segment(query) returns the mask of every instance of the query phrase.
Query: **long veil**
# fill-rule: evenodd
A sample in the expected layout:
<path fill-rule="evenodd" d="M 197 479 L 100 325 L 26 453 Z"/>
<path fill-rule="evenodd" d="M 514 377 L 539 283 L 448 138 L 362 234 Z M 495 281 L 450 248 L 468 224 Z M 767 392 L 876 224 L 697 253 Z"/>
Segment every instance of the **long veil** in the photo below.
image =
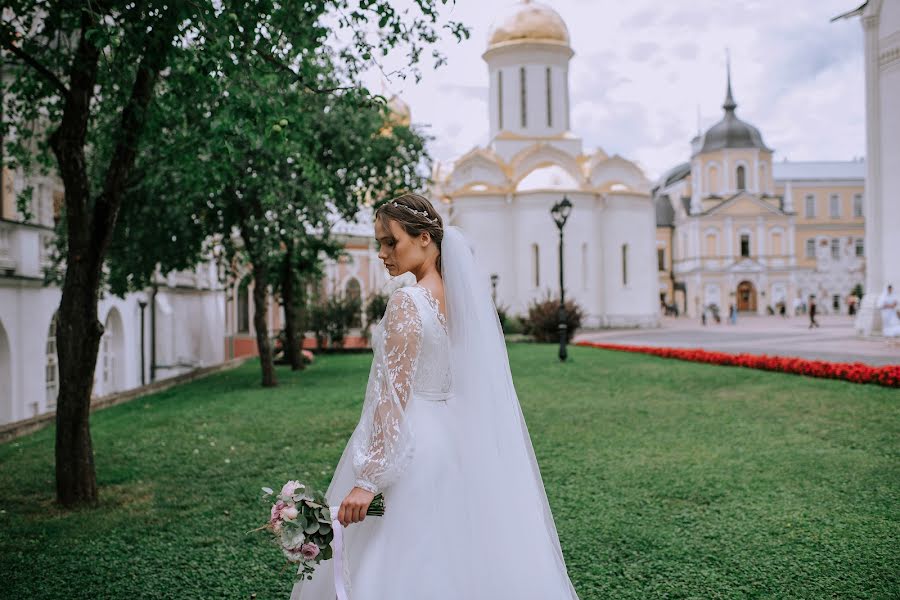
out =
<path fill-rule="evenodd" d="M 568 577 L 557 533 L 527 428 L 512 380 L 505 342 L 489 286 L 489 279 L 477 261 L 472 248 L 459 228 L 447 225 L 441 245 L 442 272 L 450 341 L 452 378 L 454 395 L 453 414 L 466 486 L 460 493 L 462 512 L 461 526 L 485 558 L 476 567 L 485 571 L 473 575 L 476 582 L 497 582 L 494 595 L 479 593 L 479 597 L 503 598 L 505 582 L 528 579 L 534 598 L 578 598 Z"/>

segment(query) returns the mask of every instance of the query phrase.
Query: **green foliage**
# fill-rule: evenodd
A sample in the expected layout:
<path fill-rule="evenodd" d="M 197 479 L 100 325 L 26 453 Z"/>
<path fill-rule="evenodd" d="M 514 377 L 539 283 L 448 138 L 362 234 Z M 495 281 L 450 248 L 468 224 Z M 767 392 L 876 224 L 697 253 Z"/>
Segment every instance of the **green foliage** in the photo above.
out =
<path fill-rule="evenodd" d="M 544 299 L 534 301 L 529 305 L 527 318 L 524 323 L 524 333 L 531 335 L 537 342 L 559 342 L 559 297 L 554 299 L 548 291 Z M 565 302 L 565 308 L 567 328 L 567 341 L 571 341 L 581 324 L 583 317 L 583 312 L 580 306 L 570 299 Z"/>
<path fill-rule="evenodd" d="M 582 600 L 668 598 L 890 598 L 896 596 L 896 509 L 900 484 L 895 461 L 900 449 L 900 411 L 892 389 L 574 347 L 566 364 L 540 344 L 509 345 L 513 373 L 574 587 Z M 102 504 L 95 510 L 62 511 L 52 503 L 53 429 L 47 429 L 0 446 L 0 561 L 4 597 L 38 600 L 116 598 L 288 598 L 294 579 L 279 550 L 262 535 L 247 533 L 268 519 L 268 509 L 258 502 L 260 486 L 296 479 L 323 490 L 357 422 L 371 355 L 322 356 L 306 371 L 279 369 L 280 389 L 259 389 L 256 364 L 95 413 L 92 418 Z"/>
<path fill-rule="evenodd" d="M 0 41 L 5 50 L 2 129 L 5 167 L 21 166 L 27 174 L 51 171 L 57 166 L 48 141 L 63 119 L 64 109 L 73 119 L 79 104 L 61 101 L 70 97 L 88 104 L 87 127 L 78 149 L 86 149 L 87 205 L 74 207 L 89 218 L 76 227 L 91 227 L 90 214 L 104 194 L 112 172 L 123 175 L 126 193 L 110 215 L 99 214 L 94 230 L 117 224 L 106 270 L 114 294 L 145 287 L 158 266 L 162 272 L 192 267 L 201 257 L 230 253 L 231 224 L 243 219 L 261 240 L 244 248 L 261 261 L 280 249 L 278 234 L 324 227 L 327 201 L 341 214 L 353 216 L 349 206 L 373 188 L 386 193 L 418 186 L 422 178 L 414 172 L 424 160 L 423 137 L 404 127 L 379 138 L 371 134 L 383 125 L 384 101 L 358 84 L 358 73 L 375 65 L 391 51 L 406 51 L 407 63 L 396 75 L 419 77 L 425 48 L 436 42 L 442 29 L 458 40 L 468 37 L 467 28 L 442 16 L 447 0 L 423 0 L 407 11 L 394 9 L 391 0 L 255 0 L 251 2 L 149 2 L 67 3 L 12 0 L 5 2 Z M 152 101 L 138 112 L 130 128 L 123 115 L 135 85 L 135 66 L 149 57 L 154 59 Z M 65 265 L 68 230 L 66 215 L 77 198 L 69 195 L 58 237 L 58 265 Z M 123 164 L 122 141 L 130 135 L 135 167 L 116 171 Z M 68 78 L 76 63 L 96 75 L 96 82 Z M 150 52 L 151 36 L 164 36 L 166 53 Z M 268 204 L 282 205 L 290 198 L 294 204 L 272 213 Z M 436 49 L 430 55 L 437 66 L 444 58 Z M 346 43 L 331 46 L 343 31 Z"/>
<path fill-rule="evenodd" d="M 864 292 L 862 284 L 857 283 L 853 288 L 851 292 L 851 295 L 855 296 L 861 300 L 863 296 Z"/>
<path fill-rule="evenodd" d="M 341 349 L 347 332 L 358 317 L 362 308 L 360 299 L 344 294 L 337 294 L 324 298 L 317 299 L 309 309 L 310 321 L 310 330 L 315 332 L 318 347 L 323 349 L 325 340 L 329 341 L 332 347 Z"/>
<path fill-rule="evenodd" d="M 371 327 L 381 321 L 386 311 L 389 300 L 389 295 L 378 292 L 373 292 L 370 296 L 365 308 L 366 323 L 365 326 L 365 334 L 368 339 Z"/>
<path fill-rule="evenodd" d="M 509 314 L 509 307 L 501 304 L 497 306 L 498 317 L 503 333 L 513 335 L 522 334 L 525 329 L 525 325 L 521 317 Z"/>

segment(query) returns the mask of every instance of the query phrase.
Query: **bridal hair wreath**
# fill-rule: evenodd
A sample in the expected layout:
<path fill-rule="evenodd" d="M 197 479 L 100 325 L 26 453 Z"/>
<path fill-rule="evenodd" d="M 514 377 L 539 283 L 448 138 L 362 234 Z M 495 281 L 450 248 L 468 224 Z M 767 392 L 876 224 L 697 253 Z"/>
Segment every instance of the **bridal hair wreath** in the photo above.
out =
<path fill-rule="evenodd" d="M 440 272 L 442 266 L 440 253 L 444 232 L 442 219 L 429 200 L 418 194 L 406 193 L 379 206 L 375 213 L 375 217 L 395 221 L 412 237 L 416 237 L 425 232 L 429 233 L 439 252 L 436 265 Z"/>

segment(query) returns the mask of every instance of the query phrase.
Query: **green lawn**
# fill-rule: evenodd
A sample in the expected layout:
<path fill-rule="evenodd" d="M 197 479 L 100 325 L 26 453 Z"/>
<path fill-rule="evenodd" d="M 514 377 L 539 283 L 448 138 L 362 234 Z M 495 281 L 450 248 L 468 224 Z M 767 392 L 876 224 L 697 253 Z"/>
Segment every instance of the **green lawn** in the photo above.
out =
<path fill-rule="evenodd" d="M 900 587 L 900 397 L 897 390 L 574 347 L 567 365 L 556 362 L 554 345 L 511 345 L 513 369 L 574 584 L 582 599 L 661 598 L 898 598 Z M 289 573 L 279 571 L 279 552 L 260 534 L 247 533 L 266 518 L 256 492 L 295 477 L 324 487 L 358 416 L 370 356 L 326 356 L 302 374 L 280 370 L 281 388 L 260 389 L 256 364 L 94 414 L 92 421 L 102 499 L 100 509 L 65 513 L 53 506 L 52 428 L 0 446 L 0 598 L 252 598 L 286 599 L 291 583 Z"/>

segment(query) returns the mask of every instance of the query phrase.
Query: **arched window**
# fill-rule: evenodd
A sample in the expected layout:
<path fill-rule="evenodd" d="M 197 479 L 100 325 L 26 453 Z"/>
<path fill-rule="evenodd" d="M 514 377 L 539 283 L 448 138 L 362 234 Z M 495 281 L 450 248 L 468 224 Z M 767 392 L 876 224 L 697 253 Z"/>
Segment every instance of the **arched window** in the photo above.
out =
<path fill-rule="evenodd" d="M 237 302 L 237 333 L 249 333 L 249 324 L 250 320 L 249 307 L 249 289 L 250 277 L 248 276 L 242 280 L 239 286 Z"/>
<path fill-rule="evenodd" d="M 740 234 L 740 253 L 741 257 L 750 257 L 751 250 L 750 243 L 750 234 Z"/>
<path fill-rule="evenodd" d="M 746 190 L 746 171 L 745 166 L 741 165 L 737 167 L 736 173 L 737 189 L 740 190 Z"/>
<path fill-rule="evenodd" d="M 770 254 L 772 255 L 779 256 L 784 255 L 782 232 L 779 230 L 774 230 L 771 235 L 771 249 Z"/>
<path fill-rule="evenodd" d="M 45 351 L 46 355 L 45 377 L 46 395 L 46 407 L 48 411 L 56 408 L 59 387 L 58 376 L 58 362 L 56 336 L 58 314 L 54 314 L 50 324 Z"/>
<path fill-rule="evenodd" d="M 526 77 L 526 72 L 525 67 L 520 67 L 520 102 L 521 124 L 522 129 L 527 127 L 527 116 Z"/>
<path fill-rule="evenodd" d="M 628 286 L 628 244 L 622 244 L 622 286 Z"/>
<path fill-rule="evenodd" d="M 540 288 L 539 252 L 539 248 L 536 243 L 532 245 L 532 264 L 533 284 L 535 288 Z"/>
<path fill-rule="evenodd" d="M 547 126 L 552 128 L 552 95 L 551 72 L 551 68 L 547 66 L 546 71 L 546 94 L 547 116 Z"/>
<path fill-rule="evenodd" d="M 718 169 L 715 165 L 710 165 L 707 172 L 708 190 L 708 194 L 718 194 L 719 190 L 719 184 Z"/>
<path fill-rule="evenodd" d="M 706 257 L 711 258 L 718 256 L 717 243 L 717 234 L 710 232 L 705 235 L 705 253 Z"/>

